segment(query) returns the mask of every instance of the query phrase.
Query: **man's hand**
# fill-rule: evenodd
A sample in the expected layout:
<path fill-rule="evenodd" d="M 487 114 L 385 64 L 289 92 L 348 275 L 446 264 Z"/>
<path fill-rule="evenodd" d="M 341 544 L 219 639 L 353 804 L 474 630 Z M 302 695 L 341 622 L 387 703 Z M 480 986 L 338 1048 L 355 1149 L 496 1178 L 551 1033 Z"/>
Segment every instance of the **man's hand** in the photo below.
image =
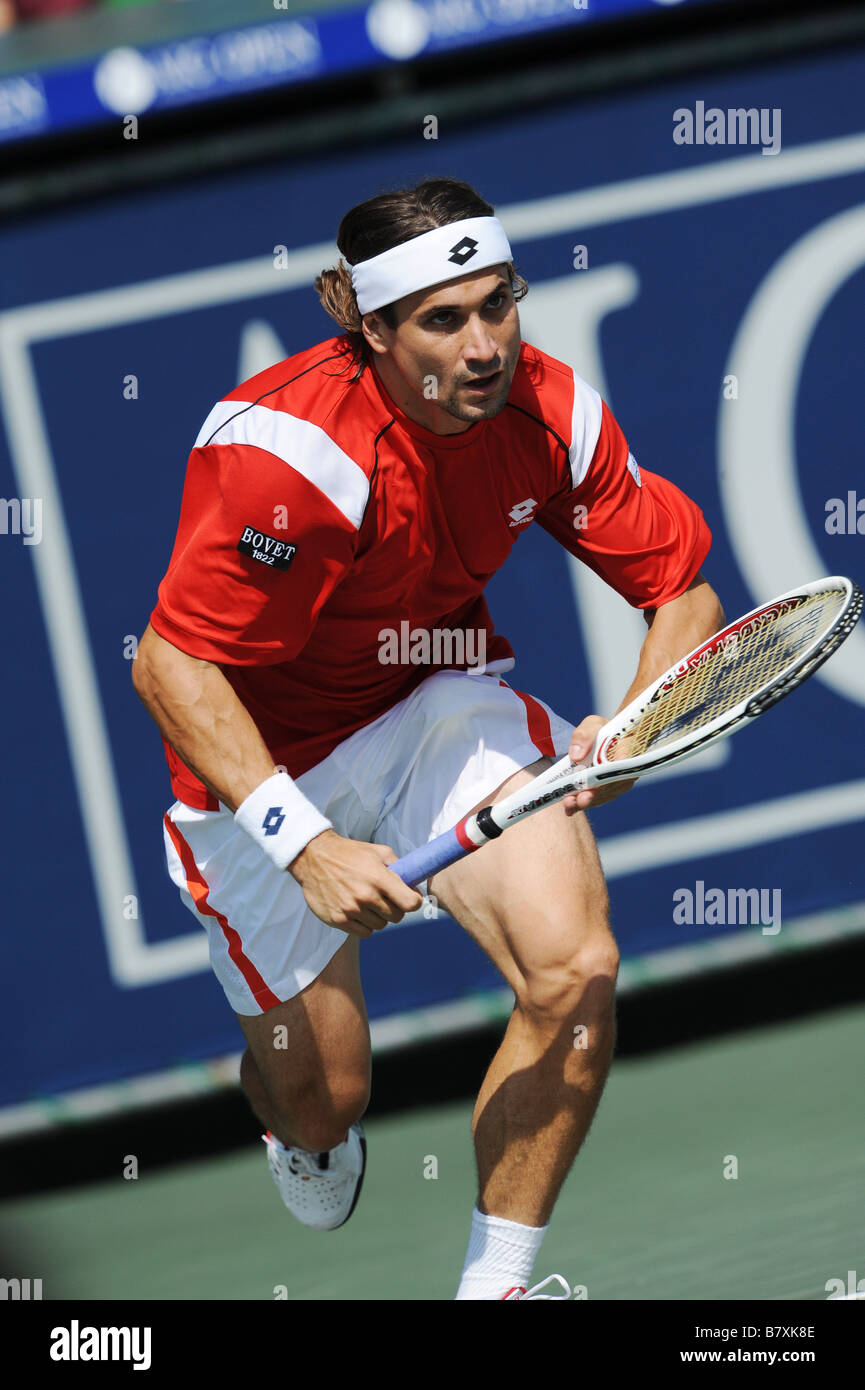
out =
<path fill-rule="evenodd" d="M 642 646 L 638 670 L 616 713 L 620 712 L 670 667 L 724 626 L 725 617 L 717 596 L 699 572 L 683 593 L 655 610 L 645 610 L 644 614 L 649 630 Z M 592 808 L 610 801 L 633 787 L 637 778 L 565 797 L 564 803 L 566 814 L 571 815 L 577 810 Z M 598 716 L 588 716 L 573 732 L 568 755 L 578 764 L 589 756 L 598 732 L 606 721 Z"/>
<path fill-rule="evenodd" d="M 578 810 L 584 810 L 598 806 L 610 801 L 634 786 L 637 778 L 625 781 L 617 782 L 589 791 L 582 792 L 565 797 L 563 803 L 566 815 L 572 815 Z M 574 763 L 582 763 L 587 760 L 592 750 L 597 734 L 607 721 L 602 717 L 594 715 L 585 718 L 575 729 L 569 747 L 569 755 Z"/>
<path fill-rule="evenodd" d="M 416 889 L 410 888 L 385 866 L 399 858 L 388 846 L 354 841 L 329 830 L 313 838 L 289 866 L 288 870 L 301 886 L 307 905 L 317 917 L 328 925 L 366 939 L 391 922 L 399 922 L 407 912 L 419 909 L 423 901 Z"/>

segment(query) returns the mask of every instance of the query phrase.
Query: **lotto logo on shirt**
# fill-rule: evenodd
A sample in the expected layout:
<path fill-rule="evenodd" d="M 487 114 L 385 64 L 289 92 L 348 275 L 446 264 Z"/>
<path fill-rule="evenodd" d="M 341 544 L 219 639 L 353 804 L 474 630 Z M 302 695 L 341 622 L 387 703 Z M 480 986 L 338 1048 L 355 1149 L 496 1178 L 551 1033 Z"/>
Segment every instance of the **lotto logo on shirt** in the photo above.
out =
<path fill-rule="evenodd" d="M 269 565 L 279 570 L 287 570 L 296 551 L 296 545 L 278 540 L 250 526 L 246 526 L 237 545 L 237 550 L 256 560 Z"/>
<path fill-rule="evenodd" d="M 513 506 L 508 514 L 511 519 L 509 523 L 511 527 L 517 527 L 533 519 L 533 513 L 538 504 L 534 498 L 529 498 Z"/>

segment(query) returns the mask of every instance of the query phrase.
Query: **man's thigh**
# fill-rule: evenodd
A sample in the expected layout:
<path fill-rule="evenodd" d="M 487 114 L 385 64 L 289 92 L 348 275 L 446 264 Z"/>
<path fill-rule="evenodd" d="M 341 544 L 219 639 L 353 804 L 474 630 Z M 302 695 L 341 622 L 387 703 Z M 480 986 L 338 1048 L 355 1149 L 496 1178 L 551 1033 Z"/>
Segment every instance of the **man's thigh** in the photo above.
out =
<path fill-rule="evenodd" d="M 609 902 L 596 844 L 584 811 L 567 817 L 561 804 L 548 807 L 511 827 L 499 838 L 435 875 L 427 889 L 481 946 L 519 997 L 527 984 L 568 970 L 581 953 L 614 966 L 618 955 L 608 920 Z M 546 757 L 510 777 L 485 804 L 500 800 L 553 763 Z"/>

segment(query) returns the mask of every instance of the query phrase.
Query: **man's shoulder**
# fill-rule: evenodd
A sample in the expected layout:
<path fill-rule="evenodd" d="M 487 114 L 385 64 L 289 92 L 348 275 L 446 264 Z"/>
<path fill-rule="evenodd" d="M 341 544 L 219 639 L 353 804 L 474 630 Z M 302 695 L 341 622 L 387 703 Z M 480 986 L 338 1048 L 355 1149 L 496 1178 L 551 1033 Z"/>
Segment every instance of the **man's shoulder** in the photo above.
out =
<path fill-rule="evenodd" d="M 508 402 L 538 429 L 543 428 L 567 452 L 573 486 L 577 486 L 587 476 L 602 431 L 604 420 L 604 404 L 598 392 L 577 373 L 573 367 L 530 344 L 523 342 Z"/>
<path fill-rule="evenodd" d="M 222 401 L 247 404 L 273 410 L 285 410 L 301 418 L 319 419 L 350 389 L 356 369 L 345 338 L 335 337 L 314 345 L 277 362 L 244 381 L 224 396 Z"/>
<path fill-rule="evenodd" d="M 309 458 L 320 451 L 329 456 L 340 453 L 366 470 L 367 460 L 372 467 L 373 451 L 368 442 L 375 437 L 377 425 L 376 394 L 367 390 L 364 381 L 367 369 L 360 370 L 345 338 L 335 336 L 269 366 L 231 390 L 214 405 L 195 441 L 196 447 L 233 443 L 258 445 L 288 460 L 301 456 Z"/>
<path fill-rule="evenodd" d="M 573 366 L 524 341 L 521 346 L 518 362 L 508 399 L 508 403 L 526 412 L 570 444 L 572 440 L 575 420 L 587 415 L 600 418 L 601 399 L 597 391 L 576 372 Z"/>

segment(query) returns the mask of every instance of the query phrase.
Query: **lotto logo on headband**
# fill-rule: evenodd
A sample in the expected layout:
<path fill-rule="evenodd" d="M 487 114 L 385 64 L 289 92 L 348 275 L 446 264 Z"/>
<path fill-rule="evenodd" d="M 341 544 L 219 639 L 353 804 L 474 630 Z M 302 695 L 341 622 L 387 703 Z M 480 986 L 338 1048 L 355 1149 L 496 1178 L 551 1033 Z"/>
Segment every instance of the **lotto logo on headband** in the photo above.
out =
<path fill-rule="evenodd" d="M 470 237 L 464 237 L 450 249 L 450 253 L 447 258 L 449 261 L 461 266 L 463 265 L 476 254 L 478 246 L 478 242 Z"/>

